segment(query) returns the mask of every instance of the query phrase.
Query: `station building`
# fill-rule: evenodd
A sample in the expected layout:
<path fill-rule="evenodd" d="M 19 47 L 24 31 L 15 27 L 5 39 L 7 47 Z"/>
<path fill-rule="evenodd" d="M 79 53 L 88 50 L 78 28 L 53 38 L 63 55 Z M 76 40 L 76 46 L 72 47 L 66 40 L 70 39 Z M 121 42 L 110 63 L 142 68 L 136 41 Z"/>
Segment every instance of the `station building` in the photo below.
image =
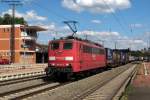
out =
<path fill-rule="evenodd" d="M 36 63 L 36 41 L 38 37 L 38 36 L 37 32 L 41 31 L 45 31 L 45 29 L 39 26 L 26 26 L 18 24 L 16 25 L 15 26 L 14 44 L 14 63 L 20 63 L 31 64 Z M 10 47 L 11 43 L 10 44 L 11 29 L 11 25 L 0 25 L 0 58 L 5 59 L 9 59 L 7 60 L 11 61 L 11 51 Z"/>

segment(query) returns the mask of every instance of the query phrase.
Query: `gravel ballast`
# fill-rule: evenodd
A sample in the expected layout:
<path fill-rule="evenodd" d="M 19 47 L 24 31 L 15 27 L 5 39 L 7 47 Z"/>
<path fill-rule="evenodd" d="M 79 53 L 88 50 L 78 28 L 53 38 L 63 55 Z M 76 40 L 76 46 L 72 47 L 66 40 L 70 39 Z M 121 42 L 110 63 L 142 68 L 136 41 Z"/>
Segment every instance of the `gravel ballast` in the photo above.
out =
<path fill-rule="evenodd" d="M 111 70 L 103 72 L 98 74 L 81 80 L 65 85 L 52 90 L 46 92 L 41 94 L 36 95 L 27 99 L 32 100 L 75 100 L 80 98 L 80 100 L 82 95 L 86 95 L 87 93 L 88 92 L 92 90 L 93 89 L 97 89 L 95 88 L 99 89 L 96 87 L 100 87 L 104 85 L 109 81 L 114 78 L 118 75 L 126 70 L 131 66 L 134 66 L 131 64 L 127 64 L 129 65 L 120 66 L 122 67 L 115 68 Z"/>

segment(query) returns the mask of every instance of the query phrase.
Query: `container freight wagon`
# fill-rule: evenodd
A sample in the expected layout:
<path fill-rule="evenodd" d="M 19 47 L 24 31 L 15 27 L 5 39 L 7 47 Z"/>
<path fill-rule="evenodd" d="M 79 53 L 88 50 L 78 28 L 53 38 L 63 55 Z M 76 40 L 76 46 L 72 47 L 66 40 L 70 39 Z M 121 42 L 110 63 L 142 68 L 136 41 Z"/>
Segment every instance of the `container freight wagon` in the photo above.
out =
<path fill-rule="evenodd" d="M 131 62 L 135 61 L 135 57 L 133 56 L 129 56 L 129 62 Z"/>
<path fill-rule="evenodd" d="M 117 66 L 129 63 L 129 49 L 114 49 L 114 50 L 109 48 L 105 48 L 106 54 L 106 59 L 108 68 L 109 67 L 117 67 Z"/>
<path fill-rule="evenodd" d="M 106 59 L 108 68 L 109 67 L 115 67 L 119 66 L 121 62 L 120 59 L 121 58 L 120 51 L 118 49 L 114 49 L 114 50 L 109 48 L 105 48 L 106 54 Z"/>
<path fill-rule="evenodd" d="M 109 48 L 105 48 L 106 54 L 106 62 L 108 67 L 111 67 L 113 64 L 113 50 Z"/>
<path fill-rule="evenodd" d="M 113 62 L 112 67 L 116 67 L 120 65 L 121 61 L 120 60 L 121 57 L 120 52 L 118 49 L 114 49 L 113 52 Z"/>
<path fill-rule="evenodd" d="M 129 61 L 129 49 L 121 49 L 119 50 L 120 54 L 120 64 L 123 65 L 128 63 Z"/>

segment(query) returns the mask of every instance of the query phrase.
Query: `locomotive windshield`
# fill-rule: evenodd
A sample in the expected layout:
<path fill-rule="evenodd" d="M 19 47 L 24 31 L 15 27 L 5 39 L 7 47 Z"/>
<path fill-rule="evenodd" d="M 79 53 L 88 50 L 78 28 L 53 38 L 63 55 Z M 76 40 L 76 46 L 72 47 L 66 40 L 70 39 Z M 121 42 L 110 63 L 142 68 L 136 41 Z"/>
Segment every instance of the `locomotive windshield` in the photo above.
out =
<path fill-rule="evenodd" d="M 73 47 L 72 43 L 64 43 L 63 48 L 63 49 L 68 50 L 68 49 L 72 49 L 72 45 Z"/>
<path fill-rule="evenodd" d="M 52 50 L 56 50 L 59 49 L 59 43 L 51 43 L 51 48 Z"/>

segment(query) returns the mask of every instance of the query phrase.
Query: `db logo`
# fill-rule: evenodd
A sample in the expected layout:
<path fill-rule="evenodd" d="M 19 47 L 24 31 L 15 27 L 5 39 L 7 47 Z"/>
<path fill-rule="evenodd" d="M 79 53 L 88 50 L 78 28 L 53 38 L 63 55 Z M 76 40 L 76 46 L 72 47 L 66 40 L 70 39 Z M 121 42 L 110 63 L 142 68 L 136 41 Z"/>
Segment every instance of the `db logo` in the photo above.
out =
<path fill-rule="evenodd" d="M 64 57 L 56 57 L 57 60 L 64 60 Z"/>
<path fill-rule="evenodd" d="M 96 60 L 96 55 L 92 55 L 93 60 Z"/>

